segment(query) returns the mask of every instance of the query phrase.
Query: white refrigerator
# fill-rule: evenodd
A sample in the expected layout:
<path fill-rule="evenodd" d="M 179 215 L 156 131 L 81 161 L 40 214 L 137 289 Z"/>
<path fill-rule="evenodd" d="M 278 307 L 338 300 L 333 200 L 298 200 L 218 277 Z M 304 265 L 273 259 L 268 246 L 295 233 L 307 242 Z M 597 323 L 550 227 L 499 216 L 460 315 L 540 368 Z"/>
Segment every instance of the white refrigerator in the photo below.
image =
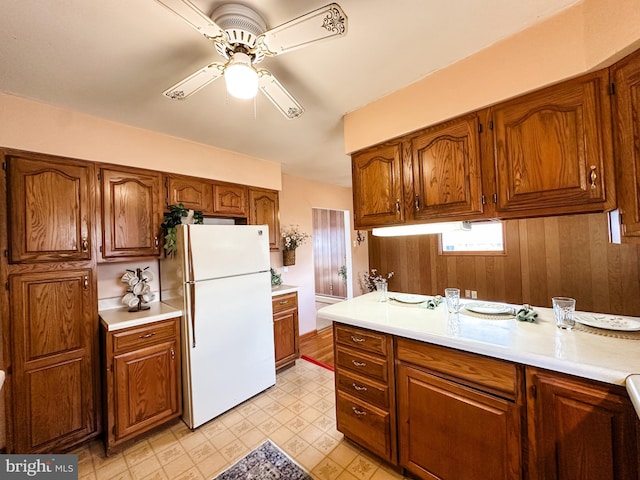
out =
<path fill-rule="evenodd" d="M 177 250 L 170 256 L 160 261 L 161 301 L 183 310 L 183 321 L 182 325 L 183 419 L 190 428 L 194 429 L 275 384 L 275 368 L 268 230 L 267 225 L 179 225 L 177 229 Z"/>

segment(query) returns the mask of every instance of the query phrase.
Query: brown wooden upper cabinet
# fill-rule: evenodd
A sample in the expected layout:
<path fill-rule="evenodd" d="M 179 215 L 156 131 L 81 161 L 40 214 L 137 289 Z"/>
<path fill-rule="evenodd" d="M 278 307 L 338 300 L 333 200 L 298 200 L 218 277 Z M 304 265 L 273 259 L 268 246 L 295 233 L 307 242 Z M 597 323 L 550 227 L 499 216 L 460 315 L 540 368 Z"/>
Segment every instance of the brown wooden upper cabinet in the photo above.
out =
<path fill-rule="evenodd" d="M 91 258 L 91 237 L 93 201 L 93 167 L 92 163 L 44 155 L 7 152 L 3 153 L 8 173 L 9 213 L 9 257 L 11 263 L 23 263 L 78 260 L 87 260 Z"/>
<path fill-rule="evenodd" d="M 602 70 L 499 104 L 491 109 L 496 172 L 498 217 L 507 217 L 602 211 L 615 207 L 615 201 L 608 70 Z"/>
<path fill-rule="evenodd" d="M 177 175 L 168 175 L 165 182 L 167 190 L 167 197 L 166 206 L 182 204 L 185 208 L 189 209 L 202 211 L 205 215 L 214 213 L 213 202 L 213 191 L 211 182 L 196 178 Z"/>
<path fill-rule="evenodd" d="M 104 259 L 159 255 L 161 243 L 161 227 L 162 217 L 160 198 L 162 176 L 159 172 L 116 166 L 103 166 L 100 170 L 102 201 L 102 255 Z"/>
<path fill-rule="evenodd" d="M 213 186 L 214 214 L 220 216 L 247 217 L 247 189 L 245 186 L 215 182 Z"/>
<path fill-rule="evenodd" d="M 612 77 L 615 87 L 615 93 L 613 97 L 614 129 L 614 136 L 616 160 L 618 206 L 621 214 L 622 238 L 624 242 L 640 243 L 640 94 L 640 51 L 612 66 Z"/>
<path fill-rule="evenodd" d="M 413 202 L 409 203 L 409 217 L 422 220 L 448 216 L 483 213 L 479 123 L 477 115 L 473 114 L 425 130 L 410 140 L 413 188 Z"/>
<path fill-rule="evenodd" d="M 354 154 L 352 158 L 352 179 L 354 214 L 354 221 L 356 228 L 364 228 L 396 224 L 400 224 L 404 221 L 402 146 L 400 142 L 378 145 L 377 146 Z"/>
<path fill-rule="evenodd" d="M 279 247 L 280 230 L 279 217 L 279 199 L 277 191 L 263 189 L 249 188 L 249 224 L 256 225 L 267 224 L 269 229 L 269 242 L 270 250 L 277 251 Z"/>

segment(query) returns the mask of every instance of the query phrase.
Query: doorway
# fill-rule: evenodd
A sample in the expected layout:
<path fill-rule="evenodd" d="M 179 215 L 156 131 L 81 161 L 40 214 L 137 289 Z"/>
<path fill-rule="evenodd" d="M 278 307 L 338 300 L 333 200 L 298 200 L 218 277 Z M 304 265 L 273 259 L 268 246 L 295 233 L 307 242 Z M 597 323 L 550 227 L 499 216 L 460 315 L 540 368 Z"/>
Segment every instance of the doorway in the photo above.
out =
<path fill-rule="evenodd" d="M 353 297 L 351 275 L 350 223 L 349 211 L 314 208 L 312 210 L 314 261 L 314 272 L 316 303 L 317 309 L 329 304 Z M 319 331 L 322 327 L 321 325 L 317 325 Z"/>

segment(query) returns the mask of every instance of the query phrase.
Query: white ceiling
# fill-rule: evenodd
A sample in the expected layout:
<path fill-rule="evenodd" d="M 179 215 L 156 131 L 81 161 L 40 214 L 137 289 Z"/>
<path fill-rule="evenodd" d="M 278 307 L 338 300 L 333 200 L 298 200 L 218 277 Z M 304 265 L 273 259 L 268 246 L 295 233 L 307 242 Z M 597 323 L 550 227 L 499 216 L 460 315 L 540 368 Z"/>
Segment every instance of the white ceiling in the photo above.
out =
<path fill-rule="evenodd" d="M 342 186 L 350 185 L 350 158 L 344 154 L 342 116 L 503 39 L 580 0 L 338 0 L 348 18 L 348 35 L 262 61 L 260 67 L 269 69 L 306 109 L 303 117 L 289 121 L 278 112 L 264 96 L 257 96 L 255 120 L 253 102 L 227 98 L 224 81 L 219 79 L 184 101 L 173 101 L 161 96 L 164 90 L 202 66 L 221 59 L 210 42 L 154 0 L 3 0 L 0 18 L 0 92 L 14 94 L 72 110 L 282 163 L 282 172 Z M 239 0 L 261 14 L 269 29 L 324 5 L 331 0 Z M 207 15 L 226 0 L 192 0 Z"/>

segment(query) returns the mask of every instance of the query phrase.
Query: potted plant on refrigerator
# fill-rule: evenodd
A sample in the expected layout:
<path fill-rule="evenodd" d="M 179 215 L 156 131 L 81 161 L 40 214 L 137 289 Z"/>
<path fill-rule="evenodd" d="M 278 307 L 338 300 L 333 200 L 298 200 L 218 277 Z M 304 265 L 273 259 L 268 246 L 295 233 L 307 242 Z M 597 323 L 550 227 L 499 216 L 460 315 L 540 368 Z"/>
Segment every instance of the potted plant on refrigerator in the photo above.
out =
<path fill-rule="evenodd" d="M 164 212 L 164 222 L 160 225 L 164 230 L 164 249 L 167 256 L 172 255 L 176 248 L 176 226 L 186 222 L 186 220 L 192 217 L 194 224 L 203 224 L 203 213 L 200 211 L 195 211 L 187 209 L 181 203 L 177 205 L 168 205 L 169 212 Z"/>

